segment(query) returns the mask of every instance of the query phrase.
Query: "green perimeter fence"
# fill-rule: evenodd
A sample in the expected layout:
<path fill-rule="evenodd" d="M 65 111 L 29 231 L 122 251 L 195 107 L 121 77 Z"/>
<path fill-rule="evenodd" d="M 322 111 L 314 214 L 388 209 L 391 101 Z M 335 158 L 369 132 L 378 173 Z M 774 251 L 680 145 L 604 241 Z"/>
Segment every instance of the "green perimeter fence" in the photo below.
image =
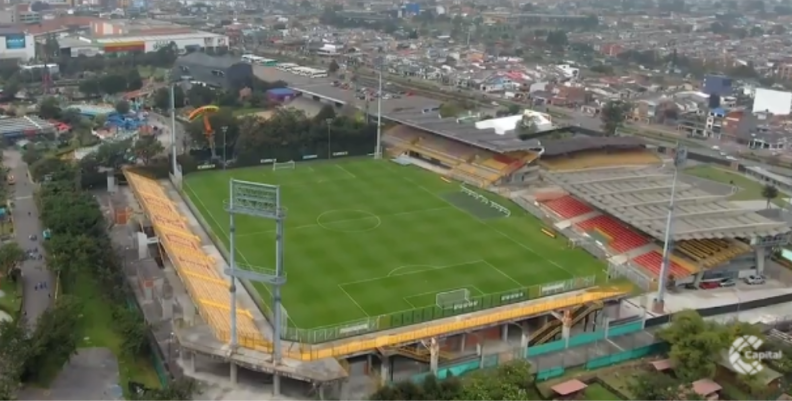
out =
<path fill-rule="evenodd" d="M 515 289 L 499 293 L 473 297 L 466 301 L 444 308 L 430 306 L 402 311 L 315 329 L 302 329 L 295 327 L 285 327 L 282 336 L 284 340 L 306 343 L 322 343 L 379 331 L 403 327 L 507 305 L 592 287 L 596 284 L 596 275 L 576 278 L 528 287 Z M 224 243 L 219 239 L 203 216 L 178 183 L 174 182 L 174 186 L 178 189 L 183 199 L 211 239 L 226 261 L 230 260 L 228 251 Z M 270 304 L 271 300 L 261 297 L 256 287 L 248 280 L 241 280 L 246 289 L 261 307 L 262 311 L 271 322 L 274 318 Z"/>
<path fill-rule="evenodd" d="M 503 353 L 487 355 L 474 360 L 439 368 L 436 375 L 440 380 L 451 376 L 457 377 L 481 369 L 489 368 L 516 359 L 529 359 L 554 353 L 565 352 L 575 348 L 592 344 L 597 342 L 642 332 L 644 328 L 644 321 L 640 321 L 587 333 L 583 333 L 570 337 L 569 341 L 561 340 L 537 346 L 508 351 Z M 581 361 L 577 366 L 582 366 L 588 370 L 599 369 L 627 361 L 654 355 L 661 354 L 668 351 L 668 344 L 663 342 L 652 342 L 652 343 L 635 347 L 631 349 L 621 350 L 603 355 L 598 355 Z M 574 366 L 557 365 L 538 369 L 536 373 L 538 382 L 565 375 L 566 369 Z M 431 372 L 425 372 L 413 376 L 409 379 L 415 382 L 422 382 Z"/>
<path fill-rule="evenodd" d="M 497 293 L 478 296 L 445 308 L 430 306 L 397 312 L 315 329 L 301 329 L 293 327 L 286 327 L 283 339 L 305 343 L 321 343 L 378 331 L 419 324 L 435 320 L 484 310 L 558 294 L 588 288 L 594 286 L 596 282 L 596 275 L 576 278 Z"/>

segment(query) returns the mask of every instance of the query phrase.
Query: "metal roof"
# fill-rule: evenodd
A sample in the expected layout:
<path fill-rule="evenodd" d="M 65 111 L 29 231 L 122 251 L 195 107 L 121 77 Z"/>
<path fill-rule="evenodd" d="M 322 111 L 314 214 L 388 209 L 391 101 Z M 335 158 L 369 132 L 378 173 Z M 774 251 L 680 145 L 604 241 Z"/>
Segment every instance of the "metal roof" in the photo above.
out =
<path fill-rule="evenodd" d="M 574 138 L 557 140 L 542 141 L 544 151 L 543 156 L 558 156 L 581 151 L 588 150 L 630 148 L 634 148 L 646 145 L 646 141 L 637 137 L 590 137 L 578 136 Z"/>
<path fill-rule="evenodd" d="M 674 172 L 666 167 L 654 168 L 626 168 L 580 172 L 545 172 L 545 178 L 567 190 L 572 195 L 612 215 L 661 241 L 665 239 L 666 226 Z M 785 223 L 769 219 L 726 200 L 729 195 L 714 195 L 678 179 L 675 197 L 675 216 L 672 227 L 672 237 L 673 241 L 715 238 L 749 238 L 780 235 L 792 231 Z"/>
<path fill-rule="evenodd" d="M 30 132 L 42 133 L 55 131 L 55 126 L 51 123 L 35 116 L 24 116 L 24 117 L 0 119 L 0 136 L 25 133 Z"/>
<path fill-rule="evenodd" d="M 403 113 L 392 113 L 387 116 L 388 119 L 407 126 L 465 143 L 498 153 L 531 149 L 541 147 L 541 143 L 534 139 L 522 141 L 518 138 L 514 130 L 499 134 L 493 129 L 478 129 L 473 122 L 460 122 L 455 118 L 440 118 L 436 111 L 428 113 L 407 112 Z"/>

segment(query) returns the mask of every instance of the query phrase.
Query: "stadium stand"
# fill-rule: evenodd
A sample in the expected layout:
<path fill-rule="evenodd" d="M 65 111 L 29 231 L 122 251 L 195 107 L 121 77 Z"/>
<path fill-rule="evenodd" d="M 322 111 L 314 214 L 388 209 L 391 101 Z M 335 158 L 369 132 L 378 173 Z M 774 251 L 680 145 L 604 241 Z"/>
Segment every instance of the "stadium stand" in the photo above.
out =
<path fill-rule="evenodd" d="M 657 154 L 646 150 L 644 142 L 638 138 L 626 137 L 577 137 L 573 138 L 543 142 L 544 152 L 539 164 L 549 170 L 577 170 L 606 167 L 639 165 L 643 166 L 660 164 L 661 160 Z"/>
<path fill-rule="evenodd" d="M 544 202 L 544 205 L 564 219 L 569 219 L 589 213 L 593 211 L 591 207 L 580 201 L 568 195 L 562 197 Z"/>
<path fill-rule="evenodd" d="M 576 227 L 584 232 L 596 231 L 605 235 L 610 241 L 607 245 L 618 253 L 623 253 L 640 247 L 650 243 L 649 239 L 632 230 L 609 215 L 600 215 L 576 224 Z"/>
<path fill-rule="evenodd" d="M 183 217 L 160 185 L 155 181 L 125 170 L 125 175 L 131 187 L 137 194 L 140 205 L 146 212 L 158 236 L 161 244 L 178 273 L 191 297 L 196 303 L 201 316 L 209 325 L 218 339 L 228 342 L 231 334 L 230 311 L 230 299 L 228 291 L 229 284 L 215 267 L 217 262 L 203 251 L 200 239 L 191 233 Z M 255 324 L 253 314 L 239 305 L 237 312 L 237 325 L 238 341 L 243 346 L 265 352 L 271 352 L 272 346 Z"/>
<path fill-rule="evenodd" d="M 662 253 L 656 250 L 640 255 L 632 260 L 643 268 L 653 276 L 658 277 L 661 271 L 662 265 Z M 670 273 L 673 278 L 684 278 L 699 271 L 696 267 L 683 261 L 677 257 L 673 257 L 670 261 Z"/>
<path fill-rule="evenodd" d="M 702 266 L 706 268 L 716 266 L 733 258 L 751 251 L 751 247 L 743 242 L 735 239 L 704 239 L 702 240 L 691 240 L 681 241 L 676 244 L 676 250 Z"/>
<path fill-rule="evenodd" d="M 474 150 L 470 147 L 461 144 L 457 144 L 445 139 L 439 138 L 433 138 L 427 135 L 421 135 L 418 140 L 413 146 L 415 151 L 425 156 L 433 158 L 451 166 L 461 163 L 465 163 L 473 156 Z"/>

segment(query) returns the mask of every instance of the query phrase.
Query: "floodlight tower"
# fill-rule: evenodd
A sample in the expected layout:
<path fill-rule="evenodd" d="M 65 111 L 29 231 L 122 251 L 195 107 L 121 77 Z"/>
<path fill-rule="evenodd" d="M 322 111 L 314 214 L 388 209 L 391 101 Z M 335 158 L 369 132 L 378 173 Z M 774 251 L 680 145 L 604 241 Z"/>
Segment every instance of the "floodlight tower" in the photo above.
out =
<path fill-rule="evenodd" d="M 376 61 L 377 65 L 379 74 L 378 75 L 378 84 L 377 119 L 377 129 L 376 146 L 374 154 L 374 159 L 380 159 L 382 156 L 381 144 L 382 126 L 382 108 L 383 86 L 383 71 L 385 63 L 384 57 L 381 57 Z"/>
<path fill-rule="evenodd" d="M 664 309 L 664 299 L 670 267 L 670 258 L 673 250 L 672 239 L 672 233 L 675 203 L 675 197 L 679 171 L 683 168 L 687 158 L 687 149 L 682 145 L 678 144 L 675 150 L 673 164 L 674 170 L 668 214 L 665 233 L 663 254 L 657 295 L 653 303 L 653 309 L 655 313 L 662 313 Z"/>
<path fill-rule="evenodd" d="M 230 254 L 229 266 L 224 272 L 231 278 L 230 293 L 231 328 L 230 345 L 233 350 L 237 345 L 236 296 L 236 279 L 244 279 L 272 286 L 273 306 L 273 313 L 272 324 L 274 329 L 273 338 L 273 363 L 277 365 L 281 363 L 281 335 L 283 328 L 283 320 L 287 317 L 282 314 L 281 295 L 281 286 L 285 284 L 286 280 L 283 263 L 284 257 L 284 230 L 285 208 L 281 206 L 280 186 L 270 185 L 231 179 L 229 183 L 230 198 L 225 202 L 225 209 L 229 214 L 230 221 L 229 230 Z M 243 215 L 276 221 L 275 252 L 275 270 L 236 263 L 235 258 L 236 253 L 235 242 L 235 215 Z M 279 375 L 273 375 L 273 392 L 275 396 L 280 396 L 280 379 Z"/>

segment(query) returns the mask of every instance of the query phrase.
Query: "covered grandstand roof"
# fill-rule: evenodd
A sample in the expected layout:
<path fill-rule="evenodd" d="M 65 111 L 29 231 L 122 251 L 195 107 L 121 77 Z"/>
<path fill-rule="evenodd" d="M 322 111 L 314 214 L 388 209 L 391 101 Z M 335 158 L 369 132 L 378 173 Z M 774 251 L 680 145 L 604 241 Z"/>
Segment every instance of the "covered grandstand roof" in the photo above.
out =
<path fill-rule="evenodd" d="M 501 134 L 497 133 L 495 129 L 478 129 L 474 122 L 460 122 L 455 118 L 440 118 L 436 112 L 424 113 L 413 111 L 404 111 L 402 112 L 394 112 L 388 115 L 389 119 L 404 125 L 462 142 L 498 153 L 533 149 L 542 146 L 538 140 L 529 140 L 523 141 L 518 138 L 515 130 L 508 131 Z"/>
<path fill-rule="evenodd" d="M 570 172 L 547 172 L 545 176 L 547 180 L 560 186 L 576 197 L 610 214 L 660 240 L 664 240 L 667 216 L 673 178 L 672 172 L 663 168 L 622 168 L 616 169 Z M 750 238 L 788 233 L 790 229 L 785 223 L 769 219 L 754 212 L 743 209 L 725 199 L 729 195 L 714 195 L 679 180 L 677 184 L 675 199 L 675 216 L 672 229 L 672 239 L 676 241 L 713 238 Z"/>
<path fill-rule="evenodd" d="M 548 141 L 542 141 L 544 151 L 543 156 L 556 156 L 588 150 L 609 149 L 629 149 L 644 146 L 648 142 L 636 137 L 599 137 L 577 136 L 573 138 Z"/>

